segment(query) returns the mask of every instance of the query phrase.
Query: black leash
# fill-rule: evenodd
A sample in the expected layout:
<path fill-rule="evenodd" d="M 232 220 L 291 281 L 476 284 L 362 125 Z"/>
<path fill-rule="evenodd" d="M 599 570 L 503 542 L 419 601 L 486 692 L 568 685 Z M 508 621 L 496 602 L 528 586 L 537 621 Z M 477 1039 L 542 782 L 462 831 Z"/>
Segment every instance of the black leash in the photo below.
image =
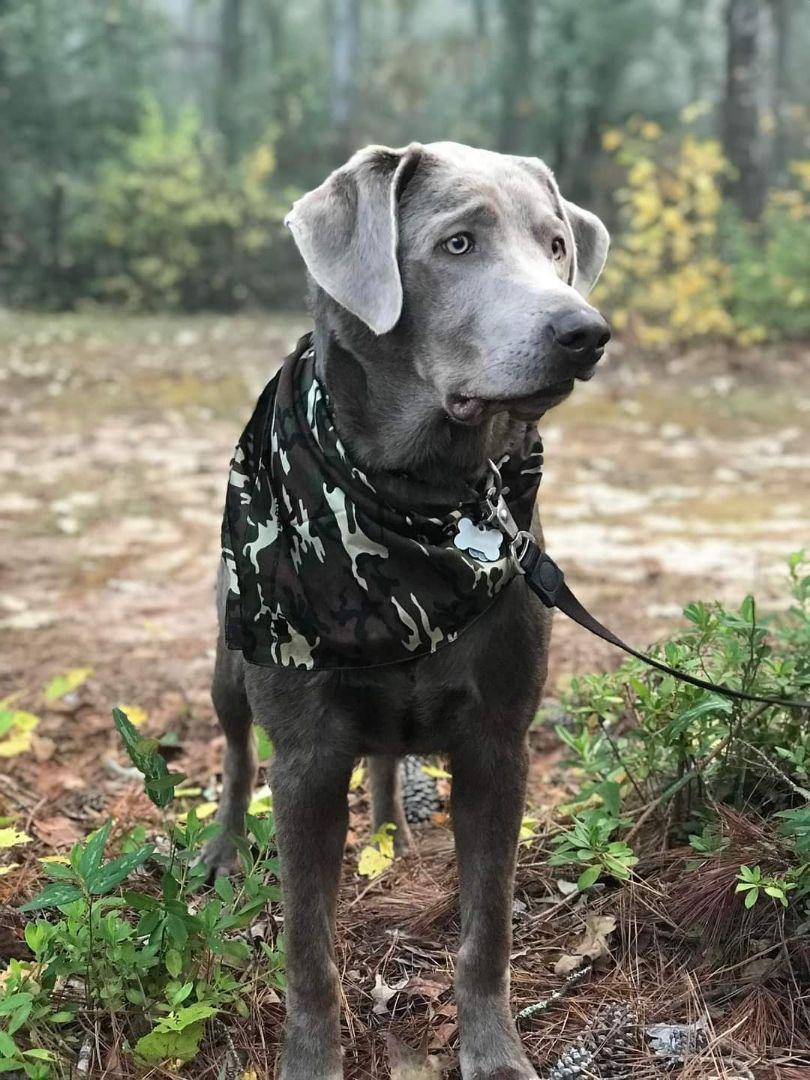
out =
<path fill-rule="evenodd" d="M 529 588 L 539 597 L 546 607 L 558 609 L 579 625 L 601 639 L 613 645 L 650 666 L 683 682 L 733 699 L 791 708 L 810 709 L 810 702 L 776 696 L 756 695 L 705 680 L 672 667 L 630 646 L 593 616 L 574 594 L 566 582 L 563 571 L 549 555 L 542 551 L 531 533 L 519 530 L 502 494 L 500 473 L 494 462 L 490 461 L 491 480 L 484 498 L 486 512 L 485 522 L 498 528 L 508 540 L 513 557 Z"/>

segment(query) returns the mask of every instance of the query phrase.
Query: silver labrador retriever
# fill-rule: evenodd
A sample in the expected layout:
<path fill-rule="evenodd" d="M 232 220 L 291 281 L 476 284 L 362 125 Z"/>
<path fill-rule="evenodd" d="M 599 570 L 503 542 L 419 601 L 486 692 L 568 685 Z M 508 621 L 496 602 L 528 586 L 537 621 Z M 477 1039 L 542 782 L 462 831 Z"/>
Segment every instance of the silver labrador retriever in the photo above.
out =
<path fill-rule="evenodd" d="M 451 481 L 479 479 L 489 458 L 498 459 L 516 430 L 568 397 L 577 379 L 589 379 L 609 337 L 607 323 L 585 300 L 604 265 L 610 238 L 599 218 L 562 198 L 552 174 L 539 159 L 496 154 L 451 142 L 395 148 L 367 147 L 296 203 L 287 221 L 311 277 L 317 370 L 330 395 L 336 426 L 358 467 L 406 472 L 440 491 Z M 206 855 L 214 871 L 229 867 L 256 771 L 250 722 L 263 724 L 275 744 L 271 775 L 284 889 L 288 1022 L 280 1069 L 281 1080 L 335 1080 L 342 1076 L 339 983 L 333 944 L 335 908 L 347 822 L 347 788 L 354 760 L 369 755 L 374 825 L 394 821 L 400 850 L 409 842 L 396 782 L 398 757 L 411 753 L 447 752 L 453 772 L 452 808 L 460 881 L 461 936 L 455 975 L 464 1080 L 522 1080 L 536 1076 L 516 1034 L 508 1001 L 513 877 L 527 771 L 526 731 L 537 707 L 545 675 L 550 616 L 530 591 L 515 583 L 451 646 L 404 664 L 368 669 L 311 672 L 253 665 L 219 643 L 212 697 L 227 740 L 221 833 Z"/>

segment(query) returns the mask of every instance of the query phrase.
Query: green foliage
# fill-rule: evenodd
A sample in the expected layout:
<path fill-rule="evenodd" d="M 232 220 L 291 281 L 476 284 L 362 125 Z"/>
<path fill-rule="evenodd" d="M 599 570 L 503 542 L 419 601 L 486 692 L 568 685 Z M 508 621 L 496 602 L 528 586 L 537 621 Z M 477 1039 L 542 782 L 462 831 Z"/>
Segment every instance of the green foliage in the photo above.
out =
<path fill-rule="evenodd" d="M 169 772 L 164 759 L 159 752 L 159 740 L 144 737 L 130 721 L 124 711 L 119 708 L 113 708 L 114 722 L 127 752 L 134 766 L 143 774 L 145 790 L 155 805 L 161 808 L 166 807 L 174 797 L 174 790 L 187 778 L 182 774 Z"/>
<path fill-rule="evenodd" d="M 268 904 L 280 902 L 273 816 L 247 817 L 248 838 L 238 845 L 243 874 L 236 882 L 218 877 L 213 892 L 206 887 L 208 869 L 200 859 L 204 844 L 218 832 L 219 824 L 200 822 L 192 808 L 183 823 L 167 824 L 164 843 L 146 843 L 143 826 L 132 831 L 121 844 L 121 853 L 107 858 L 112 826 L 111 821 L 73 848 L 67 860 L 42 860 L 43 869 L 51 881 L 21 910 L 28 913 L 48 911 L 48 919 L 34 919 L 26 925 L 25 940 L 34 957 L 30 964 L 12 960 L 0 986 L 0 1072 L 21 1071 L 31 1080 L 68 1075 L 83 1036 L 81 1022 L 85 1010 L 118 1013 L 134 1057 L 149 1064 L 171 1059 L 191 1060 L 197 1053 L 208 1019 L 227 1009 L 246 1015 L 250 982 L 241 976 L 253 958 L 248 927 Z M 115 724 L 154 801 L 166 806 L 176 781 L 155 769 L 155 749 L 141 738 L 118 709 Z M 283 948 L 279 943 L 262 945 L 270 982 L 283 988 Z"/>
<path fill-rule="evenodd" d="M 779 869 L 740 879 L 753 906 L 760 894 L 788 903 L 810 893 L 810 792 L 807 781 L 810 744 L 803 709 L 740 704 L 653 672 L 634 659 L 613 672 L 573 679 L 565 701 L 566 712 L 574 718 L 573 728 L 560 726 L 557 730 L 569 753 L 567 763 L 581 779 L 580 789 L 563 812 L 572 814 L 572 827 L 557 838 L 553 864 L 584 867 L 578 884 L 587 888 L 603 874 L 623 880 L 636 861 L 622 836 L 634 817 L 650 801 L 667 808 L 667 820 L 674 840 L 686 840 L 702 858 L 725 857 L 730 845 L 715 815 L 718 804 L 760 814 L 770 835 L 768 857 Z M 810 695 L 810 580 L 805 552 L 797 552 L 788 559 L 791 607 L 779 616 L 763 616 L 752 597 L 747 597 L 738 610 L 700 603 L 689 604 L 683 612 L 690 628 L 657 651 L 668 664 L 709 679 L 755 693 L 807 700 Z M 696 822 L 703 821 L 702 832 L 693 831 Z"/>
<path fill-rule="evenodd" d="M 696 339 L 723 337 L 745 344 L 807 336 L 810 331 L 810 162 L 793 162 L 794 187 L 772 192 L 763 219 L 754 225 L 743 221 L 722 195 L 723 183 L 731 173 L 718 140 L 696 136 L 687 128 L 664 136 L 658 125 L 634 116 L 624 130 L 609 129 L 602 140 L 624 172 L 624 183 L 616 189 L 621 221 L 600 289 L 617 329 L 624 330 L 643 346 L 662 348 Z"/>
<path fill-rule="evenodd" d="M 78 228 L 78 243 L 91 260 L 96 256 L 96 294 L 139 310 L 233 308 L 252 300 L 272 301 L 274 296 L 268 273 L 282 229 L 281 223 L 287 206 L 268 186 L 276 165 L 272 144 L 264 140 L 232 168 L 226 162 L 221 141 L 203 129 L 199 113 L 187 107 L 170 123 L 156 99 L 146 99 L 138 131 L 124 144 L 122 156 L 103 165 L 95 187 L 92 211 Z"/>
<path fill-rule="evenodd" d="M 790 891 L 799 888 L 796 882 L 770 875 L 763 875 L 759 865 L 751 868 L 743 864 L 739 871 L 736 892 L 745 894 L 744 904 L 746 908 L 752 908 L 757 902 L 761 894 L 777 899 L 784 907 L 788 907 L 788 895 Z"/>
<path fill-rule="evenodd" d="M 576 883 L 582 891 L 594 884 L 603 873 L 618 880 L 627 880 L 638 860 L 627 843 L 610 839 L 622 823 L 604 810 L 588 810 L 573 818 L 573 827 L 555 839 L 556 850 L 549 859 L 549 865 L 568 865 L 573 863 L 584 866 Z"/>

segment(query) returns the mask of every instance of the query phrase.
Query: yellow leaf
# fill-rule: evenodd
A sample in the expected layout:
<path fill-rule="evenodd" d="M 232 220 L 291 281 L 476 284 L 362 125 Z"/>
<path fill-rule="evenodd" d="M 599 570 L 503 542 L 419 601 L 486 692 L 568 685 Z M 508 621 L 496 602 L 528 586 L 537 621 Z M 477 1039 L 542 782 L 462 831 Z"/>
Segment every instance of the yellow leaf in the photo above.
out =
<path fill-rule="evenodd" d="M 519 835 L 519 840 L 521 844 L 527 845 L 531 843 L 536 836 L 538 823 L 536 818 L 527 816 L 522 819 Z"/>
<path fill-rule="evenodd" d="M 20 864 L 15 862 L 0 867 L 0 877 L 4 876 L 8 874 L 15 869 L 19 868 Z"/>
<path fill-rule="evenodd" d="M 365 775 L 365 771 L 363 763 L 361 761 L 353 770 L 351 775 L 349 787 L 351 791 L 357 790 L 362 787 Z"/>
<path fill-rule="evenodd" d="M 64 855 L 56 854 L 42 857 L 38 860 L 42 863 L 57 863 L 65 865 L 70 865 L 70 859 Z"/>
<path fill-rule="evenodd" d="M 30 749 L 32 740 L 32 733 L 39 723 L 39 718 L 33 714 L 22 711 L 8 711 L 2 710 L 0 714 L 0 758 L 8 758 L 25 752 Z"/>
<path fill-rule="evenodd" d="M 119 704 L 118 708 L 125 713 L 132 724 L 136 727 L 142 726 L 148 720 L 148 713 L 142 708 L 135 705 L 123 704 Z"/>
<path fill-rule="evenodd" d="M 446 770 L 440 767 L 427 764 L 423 764 L 421 767 L 421 771 L 428 776 L 435 779 L 452 779 L 452 774 Z"/>
<path fill-rule="evenodd" d="M 269 786 L 265 785 L 257 789 L 254 793 L 247 812 L 255 816 L 260 816 L 272 812 L 272 795 Z"/>
<path fill-rule="evenodd" d="M 92 673 L 93 668 L 72 668 L 63 674 L 52 679 L 47 685 L 45 691 L 45 697 L 48 702 L 54 702 L 83 685 Z"/>
<path fill-rule="evenodd" d="M 623 133 L 616 129 L 607 129 L 602 136 L 602 147 L 608 152 L 612 152 L 618 149 L 621 145 L 623 141 Z"/>
<path fill-rule="evenodd" d="M 392 862 L 392 858 L 384 854 L 375 847 L 367 845 L 361 852 L 358 862 L 358 873 L 364 877 L 373 878 L 378 876 L 389 868 Z"/>
<path fill-rule="evenodd" d="M 358 862 L 358 873 L 366 877 L 373 878 L 378 876 L 390 867 L 394 858 L 394 846 L 393 837 L 396 827 L 393 823 L 387 822 L 382 825 L 372 836 L 369 843 L 361 852 Z"/>
<path fill-rule="evenodd" d="M 23 832 L 19 831 L 14 827 L 0 828 L 0 850 L 7 849 L 32 842 L 32 837 Z"/>

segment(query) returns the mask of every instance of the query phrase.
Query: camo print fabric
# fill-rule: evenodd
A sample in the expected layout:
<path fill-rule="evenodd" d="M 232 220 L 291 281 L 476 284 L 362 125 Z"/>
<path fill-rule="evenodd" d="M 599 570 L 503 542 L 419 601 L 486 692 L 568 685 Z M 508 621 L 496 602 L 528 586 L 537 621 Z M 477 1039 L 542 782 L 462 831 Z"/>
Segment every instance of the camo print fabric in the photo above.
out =
<path fill-rule="evenodd" d="M 329 400 L 315 373 L 314 351 L 307 335 L 263 391 L 232 459 L 222 531 L 223 555 L 229 574 L 225 630 L 227 647 L 241 651 L 250 663 L 305 669 L 363 668 L 394 663 L 431 653 L 452 642 L 488 608 L 516 573 L 506 548 L 495 539 L 495 558 L 489 562 L 455 546 L 460 524 L 480 521 L 482 492 L 469 486 L 454 503 L 447 503 L 410 477 L 389 473 L 366 474 L 352 464 L 333 423 Z M 541 444 L 533 426 L 527 425 L 520 452 L 500 463 L 506 498 L 519 527 L 528 528 L 542 467 Z"/>

